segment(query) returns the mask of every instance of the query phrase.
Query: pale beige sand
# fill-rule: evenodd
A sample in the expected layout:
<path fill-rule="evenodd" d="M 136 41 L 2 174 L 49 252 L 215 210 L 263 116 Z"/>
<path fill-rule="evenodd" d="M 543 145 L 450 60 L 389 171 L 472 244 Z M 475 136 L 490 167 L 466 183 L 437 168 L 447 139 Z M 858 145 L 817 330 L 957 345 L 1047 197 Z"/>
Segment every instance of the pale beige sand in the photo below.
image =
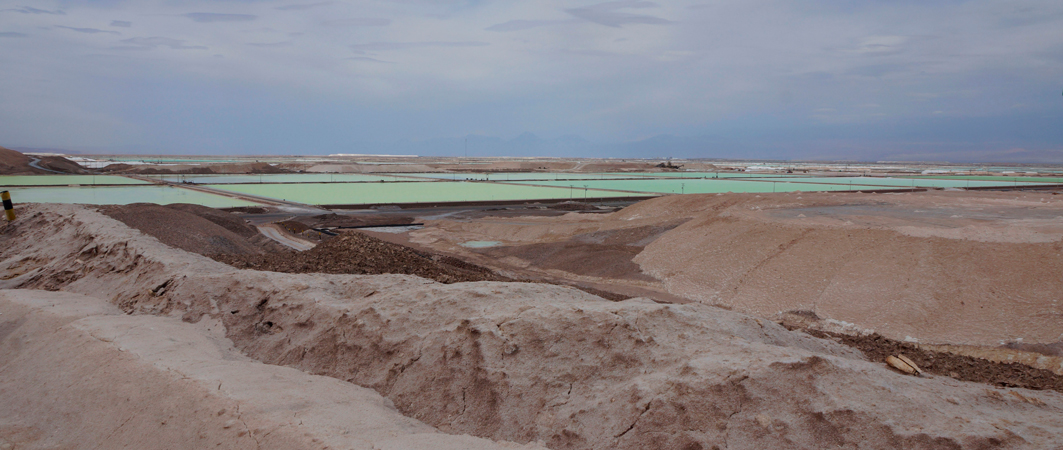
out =
<path fill-rule="evenodd" d="M 101 296 L 128 312 L 181 317 L 204 328 L 218 322 L 238 349 L 251 357 L 349 381 L 380 391 L 403 413 L 444 431 L 523 443 L 541 440 L 551 448 L 890 448 L 1050 448 L 1063 445 L 1063 393 L 998 388 L 941 378 L 918 378 L 897 374 L 879 363 L 866 362 L 850 348 L 787 330 L 769 321 L 700 304 L 660 305 L 640 299 L 614 303 L 568 288 L 527 283 L 461 283 L 444 285 L 411 276 L 297 275 L 236 270 L 206 258 L 172 249 L 86 207 L 29 206 L 16 230 L 2 229 L 6 248 L 0 256 L 1 287 L 50 288 Z M 62 353 L 50 367 L 77 356 Z M 176 406 L 173 414 L 196 410 L 190 406 Z M 84 414 L 84 406 L 67 410 L 71 414 Z M 158 327 L 160 336 L 175 333 Z M 16 383 L 34 379 L 26 373 Z M 408 448 L 434 448 L 428 443 Z"/>
<path fill-rule="evenodd" d="M 565 242 L 589 233 L 658 225 L 679 219 L 690 220 L 660 236 L 632 259 L 657 282 L 606 279 L 549 271 L 556 277 L 657 289 L 681 297 L 768 317 L 792 310 L 813 311 L 821 317 L 852 324 L 851 329 L 874 330 L 894 339 L 915 339 L 922 342 L 995 346 L 1010 341 L 1051 343 L 1063 340 L 1063 213 L 1063 196 L 1047 193 L 931 192 L 911 194 L 736 194 L 670 196 L 646 201 L 609 215 L 573 213 L 559 218 L 527 217 L 470 220 L 438 220 L 411 234 L 411 241 L 438 250 L 470 257 L 477 263 L 512 269 L 526 268 L 533 255 L 522 262 L 518 254 L 493 263 L 458 245 L 468 240 L 499 241 L 507 245 Z M 606 266 L 614 262 L 588 259 L 586 264 Z"/>
<path fill-rule="evenodd" d="M 374 391 L 328 377 L 310 375 L 294 369 L 259 363 L 240 354 L 223 335 L 222 327 L 207 320 L 193 326 L 174 318 L 125 314 L 103 300 L 73 293 L 24 290 L 0 290 L 0 406 L 0 447 L 7 449 L 102 448 L 170 449 L 230 448 L 265 449 L 407 449 L 411 448 L 460 449 L 542 448 L 494 443 L 477 437 L 445 435 L 418 421 L 402 416 L 392 404 Z"/>

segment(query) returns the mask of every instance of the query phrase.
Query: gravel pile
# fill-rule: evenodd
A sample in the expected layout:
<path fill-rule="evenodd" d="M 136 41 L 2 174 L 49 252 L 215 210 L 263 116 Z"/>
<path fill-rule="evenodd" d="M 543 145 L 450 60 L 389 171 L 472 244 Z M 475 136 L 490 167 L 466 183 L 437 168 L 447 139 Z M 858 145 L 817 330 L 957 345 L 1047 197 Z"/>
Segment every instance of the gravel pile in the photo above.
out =
<path fill-rule="evenodd" d="M 283 247 L 258 233 L 257 229 L 233 214 L 198 205 L 182 204 L 161 205 L 146 203 L 137 203 L 127 205 L 105 206 L 99 207 L 100 212 L 157 239 L 167 245 L 187 251 L 206 255 L 213 254 L 260 254 L 266 252 L 281 251 Z"/>
<path fill-rule="evenodd" d="M 383 241 L 361 233 L 349 232 L 328 240 L 307 251 L 301 252 L 278 252 L 261 255 L 215 254 L 210 257 L 238 268 L 290 273 L 373 274 L 403 274 L 414 275 L 444 283 L 479 281 L 511 281 L 487 269 L 453 258 L 419 252 L 404 246 Z"/>
<path fill-rule="evenodd" d="M 1033 367 L 1019 363 L 1001 363 L 973 357 L 933 351 L 920 348 L 915 344 L 889 339 L 878 334 L 862 335 L 851 335 L 808 329 L 803 330 L 816 337 L 831 339 L 843 344 L 860 350 L 869 360 L 885 362 L 887 357 L 903 354 L 917 364 L 922 371 L 929 374 L 949 377 L 964 381 L 983 383 L 1004 387 L 1014 387 L 1038 390 L 1051 390 L 1063 392 L 1063 377 L 1050 371 Z"/>

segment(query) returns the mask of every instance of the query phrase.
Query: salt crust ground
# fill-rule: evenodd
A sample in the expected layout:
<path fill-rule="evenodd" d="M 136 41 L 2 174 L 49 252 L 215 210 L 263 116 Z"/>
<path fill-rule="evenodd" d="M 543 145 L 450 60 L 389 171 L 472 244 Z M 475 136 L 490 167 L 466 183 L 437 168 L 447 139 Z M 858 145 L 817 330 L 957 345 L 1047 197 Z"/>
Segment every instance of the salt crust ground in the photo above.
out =
<path fill-rule="evenodd" d="M 1000 389 L 943 378 L 918 378 L 900 375 L 835 343 L 788 331 L 771 322 L 705 305 L 659 305 L 640 298 L 614 304 L 573 289 L 549 285 L 485 282 L 444 285 L 411 276 L 297 275 L 237 270 L 200 256 L 172 249 L 90 209 L 74 205 L 26 206 L 18 223 L 1 230 L 5 251 L 0 256 L 1 288 L 59 289 L 103 298 L 139 319 L 170 320 L 143 316 L 155 314 L 201 324 L 219 323 L 238 350 L 261 362 L 284 365 L 370 387 L 391 400 L 400 412 L 443 431 L 524 443 L 539 440 L 556 449 L 567 448 L 1054 448 L 1063 445 L 1063 394 L 1016 389 Z M 77 356 L 57 353 L 47 378 L 78 367 Z M 48 435 L 62 433 L 45 417 L 33 425 Z M 171 411 L 189 414 L 180 420 L 196 421 L 195 408 L 181 407 Z M 28 373 L 9 386 L 30 390 Z"/>
<path fill-rule="evenodd" d="M 997 346 L 1005 342 L 1052 343 L 1063 340 L 1063 196 L 1049 193 L 930 192 L 911 194 L 834 194 L 794 193 L 771 195 L 738 194 L 669 196 L 645 201 L 611 214 L 571 214 L 560 217 L 516 217 L 429 221 L 424 229 L 411 233 L 411 241 L 435 250 L 466 256 L 476 263 L 501 269 L 524 268 L 538 255 L 514 255 L 494 262 L 458 245 L 469 240 L 500 241 L 517 249 L 548 243 L 572 243 L 592 234 L 650 227 L 685 219 L 684 223 L 658 236 L 631 260 L 655 281 L 597 278 L 548 270 L 556 277 L 658 290 L 689 299 L 769 318 L 793 310 L 814 311 L 818 316 L 873 330 L 896 340 L 915 339 L 922 343 Z M 607 267 L 619 262 L 594 260 L 595 254 L 580 255 L 592 265 Z"/>

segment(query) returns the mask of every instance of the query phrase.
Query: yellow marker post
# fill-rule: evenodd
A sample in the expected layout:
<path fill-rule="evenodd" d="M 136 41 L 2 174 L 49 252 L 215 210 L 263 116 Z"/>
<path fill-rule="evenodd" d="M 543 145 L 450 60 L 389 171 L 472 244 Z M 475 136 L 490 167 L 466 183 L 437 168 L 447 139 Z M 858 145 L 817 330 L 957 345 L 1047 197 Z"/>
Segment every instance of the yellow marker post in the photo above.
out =
<path fill-rule="evenodd" d="M 10 221 L 14 221 L 16 217 L 13 209 L 13 205 L 8 191 L 2 191 L 0 194 L 5 212 L 6 219 L 10 222 Z"/>

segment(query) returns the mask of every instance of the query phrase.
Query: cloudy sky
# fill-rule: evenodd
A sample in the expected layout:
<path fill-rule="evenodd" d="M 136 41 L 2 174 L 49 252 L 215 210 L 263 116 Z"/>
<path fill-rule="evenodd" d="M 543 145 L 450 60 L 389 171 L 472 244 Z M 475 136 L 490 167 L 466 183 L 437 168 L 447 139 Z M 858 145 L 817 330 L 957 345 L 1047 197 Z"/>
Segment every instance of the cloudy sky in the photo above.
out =
<path fill-rule="evenodd" d="M 470 135 L 470 154 L 505 153 L 746 158 L 975 161 L 979 160 L 1063 162 L 1063 2 L 1056 0 L 893 0 L 556 1 L 422 0 L 368 1 L 64 1 L 0 0 L 0 145 L 104 152 L 290 154 L 410 152 L 460 155 Z"/>

